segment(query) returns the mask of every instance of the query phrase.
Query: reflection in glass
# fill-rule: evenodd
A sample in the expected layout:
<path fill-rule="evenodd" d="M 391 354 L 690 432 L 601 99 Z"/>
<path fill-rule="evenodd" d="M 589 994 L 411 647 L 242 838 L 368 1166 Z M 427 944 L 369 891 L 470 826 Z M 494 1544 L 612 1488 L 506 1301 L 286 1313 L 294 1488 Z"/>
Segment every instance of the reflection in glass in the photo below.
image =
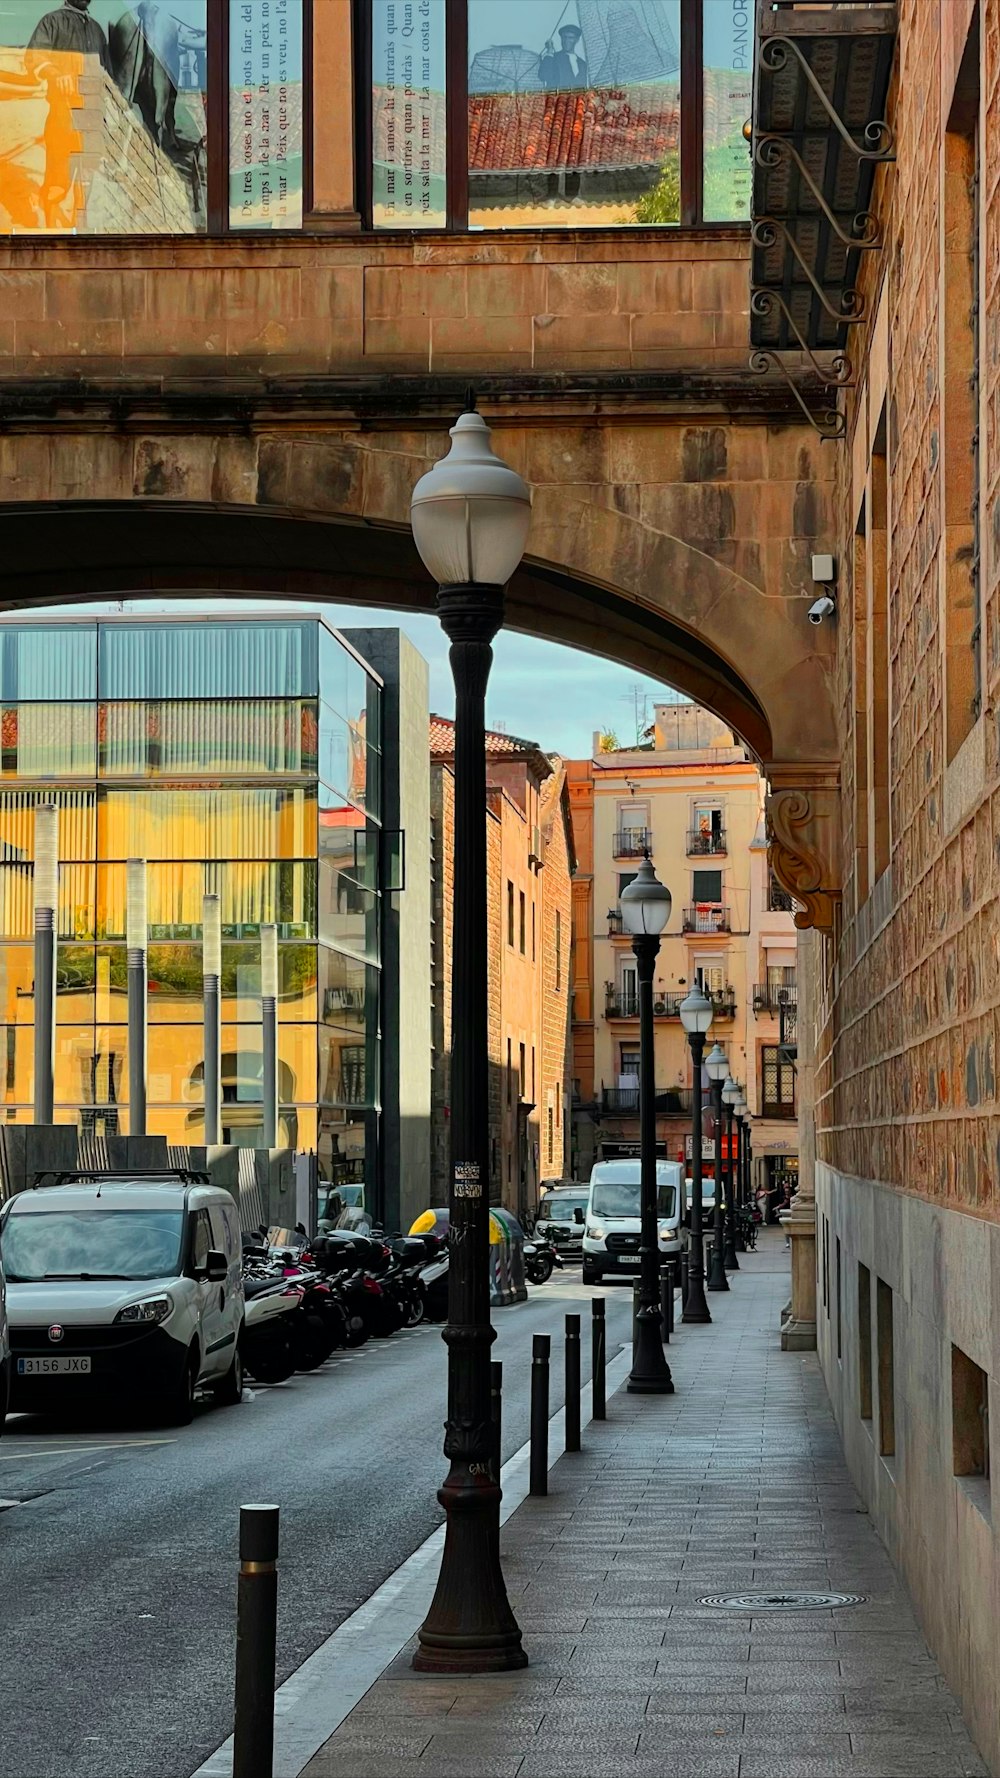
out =
<path fill-rule="evenodd" d="M 363 1029 L 338 1029 L 327 1023 L 320 1032 L 320 1100 L 327 1104 L 366 1105 L 372 1096 L 373 1086 L 368 1073 L 369 1057 Z"/>
<path fill-rule="evenodd" d="M 277 922 L 280 938 L 307 938 L 315 936 L 316 864 L 307 862 L 152 863 L 147 866 L 147 884 L 149 935 L 151 943 L 200 939 L 203 895 L 212 892 L 220 895 L 224 937 L 254 937 L 261 922 Z M 99 939 L 125 937 L 125 864 L 107 864 L 97 867 L 97 931 Z"/>
<path fill-rule="evenodd" d="M 194 701 L 150 699 L 142 702 L 104 702 L 98 708 L 99 770 L 103 777 L 216 776 L 222 773 L 283 774 L 316 773 L 317 710 L 315 702 L 249 698 L 224 702 L 208 699 Z"/>
<path fill-rule="evenodd" d="M 143 857 L 153 860 L 186 859 L 290 859 L 314 856 L 317 844 L 316 789 L 247 787 L 224 789 L 101 790 L 98 808 L 98 854 L 107 860 Z"/>
<path fill-rule="evenodd" d="M 33 1102 L 34 1076 L 34 1033 L 32 1024 L 8 1023 L 0 1027 L 0 1070 L 3 1086 L 2 1102 L 7 1105 L 31 1106 Z"/>
<path fill-rule="evenodd" d="M 366 1176 L 366 1149 L 369 1157 L 368 1178 L 373 1177 L 375 1150 L 375 1121 L 373 1113 L 324 1108 L 319 1111 L 317 1142 L 317 1153 L 320 1178 L 331 1184 L 364 1184 Z"/>
<path fill-rule="evenodd" d="M 679 221 L 680 0 L 568 0 L 556 17 L 536 0 L 468 0 L 469 60 L 469 210 L 471 226 L 563 226 L 670 223 Z"/>
<path fill-rule="evenodd" d="M 101 623 L 99 641 L 99 694 L 102 699 L 281 698 L 315 697 L 318 673 L 317 624 L 306 621 L 256 623 L 250 620 L 236 624 L 205 622 L 150 624 Z"/>
<path fill-rule="evenodd" d="M 93 1025 L 97 1017 L 96 1002 L 96 951 L 94 945 L 61 943 L 57 945 L 56 962 L 56 1023 L 67 1025 Z"/>
<path fill-rule="evenodd" d="M 0 163 L 0 233 L 146 234 L 199 232 L 206 227 L 207 167 L 206 136 L 207 53 L 206 0 L 171 0 L 171 5 L 122 5 L 120 0 L 63 0 L 0 0 L 0 92 L 4 98 Z"/>
<path fill-rule="evenodd" d="M 751 188 L 751 152 L 742 129 L 752 110 L 753 8 L 726 0 L 703 0 L 703 93 L 704 187 L 703 210 L 705 221 L 745 221 L 749 215 Z"/>
<path fill-rule="evenodd" d="M 68 702 L 92 700 L 96 694 L 97 629 L 95 624 L 61 626 L 47 624 L 43 627 L 0 626 L 0 695 L 5 703 L 33 700 L 56 700 Z M 0 0 L 0 38 L 11 7 Z M 0 50 L 0 70 L 4 64 L 3 50 Z M 2 178 L 0 174 L 0 204 L 2 200 Z"/>
<path fill-rule="evenodd" d="M 32 936 L 34 927 L 33 896 L 33 868 L 30 864 L 12 863 L 0 856 L 0 938 L 28 938 Z"/>
<path fill-rule="evenodd" d="M 256 940 L 243 943 L 224 943 L 222 950 L 221 1013 L 223 1021 L 261 1023 L 260 981 L 260 945 Z M 279 944 L 278 953 L 279 984 L 278 1021 L 316 1020 L 316 945 L 310 943 L 296 944 Z"/>
<path fill-rule="evenodd" d="M 94 709 L 93 704 L 45 704 L 5 705 L 0 712 L 0 769 L 4 775 L 39 778 L 59 776 L 94 776 L 96 755 Z"/>
<path fill-rule="evenodd" d="M 361 887 L 347 872 L 340 872 L 326 860 L 321 860 L 319 892 L 319 937 L 340 950 L 374 961 L 378 960 L 378 898 L 374 891 Z"/>
<path fill-rule="evenodd" d="M 0 1017 L 5 1024 L 33 1023 L 34 950 L 30 944 L 2 944 L 0 948 Z"/>
<path fill-rule="evenodd" d="M 320 1016 L 323 1021 L 338 1026 L 365 1031 L 366 979 L 368 971 L 366 965 L 321 945 L 318 952 L 321 995 Z"/>
<path fill-rule="evenodd" d="M 229 222 L 232 229 L 267 229 L 300 228 L 303 220 L 303 38 L 302 0 L 230 0 L 229 69 Z"/>
<path fill-rule="evenodd" d="M 33 859 L 35 806 L 40 802 L 55 802 L 59 808 L 59 857 L 61 862 L 69 860 L 92 861 L 94 857 L 96 825 L 96 791 L 47 789 L 41 790 L 0 789 L 0 862 L 27 861 Z"/>
<path fill-rule="evenodd" d="M 149 1103 L 186 1103 L 204 1099 L 204 1025 L 150 1024 L 147 1035 L 147 1094 Z"/>
<path fill-rule="evenodd" d="M 57 1103 L 64 1105 L 116 1107 L 128 1101 L 128 1032 L 124 1025 L 110 1027 L 72 1028 L 60 1025 L 56 1031 L 55 1099 Z"/>
<path fill-rule="evenodd" d="M 445 0 L 423 0 L 419 8 L 393 0 L 371 0 L 372 88 L 373 221 L 375 228 L 419 228 L 443 226 L 446 219 Z"/>

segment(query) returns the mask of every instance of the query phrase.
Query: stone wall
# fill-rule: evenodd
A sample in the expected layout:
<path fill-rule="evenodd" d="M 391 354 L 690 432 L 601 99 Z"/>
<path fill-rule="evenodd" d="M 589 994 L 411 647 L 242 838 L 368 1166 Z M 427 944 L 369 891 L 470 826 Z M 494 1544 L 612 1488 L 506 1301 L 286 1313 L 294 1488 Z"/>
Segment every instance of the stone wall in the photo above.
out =
<path fill-rule="evenodd" d="M 571 1142 L 572 1073 L 569 1016 L 572 962 L 572 885 L 567 837 L 569 805 L 562 760 L 554 762 L 553 776 L 543 786 L 542 808 L 545 857 L 541 878 L 541 932 L 540 953 L 542 1013 L 541 1177 L 558 1179 L 571 1176 Z M 548 1141 L 548 1111 L 552 1108 L 553 1147 L 550 1155 Z"/>

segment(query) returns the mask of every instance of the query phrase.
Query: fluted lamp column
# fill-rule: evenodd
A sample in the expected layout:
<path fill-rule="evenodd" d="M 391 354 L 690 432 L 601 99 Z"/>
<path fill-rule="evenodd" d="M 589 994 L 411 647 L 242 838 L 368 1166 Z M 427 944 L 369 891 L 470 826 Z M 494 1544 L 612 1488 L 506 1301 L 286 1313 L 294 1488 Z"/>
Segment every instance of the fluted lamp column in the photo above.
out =
<path fill-rule="evenodd" d="M 698 981 L 680 1005 L 680 1018 L 689 1042 L 692 1060 L 692 1202 L 687 1297 L 682 1316 L 684 1323 L 706 1323 L 712 1320 L 705 1294 L 704 1264 L 703 1207 L 702 1067 L 706 1040 L 713 1020 L 713 1006 Z"/>
<path fill-rule="evenodd" d="M 143 1136 L 147 1133 L 147 946 L 148 941 L 146 860 L 132 858 L 126 862 L 126 912 L 129 1126 L 129 1134 Z"/>
<path fill-rule="evenodd" d="M 658 879 L 648 855 L 620 897 L 624 930 L 631 935 L 637 968 L 640 1028 L 640 1079 L 639 1102 L 640 1148 L 640 1304 L 636 1320 L 636 1340 L 627 1391 L 635 1393 L 670 1393 L 675 1388 L 663 1348 L 660 1295 L 659 1207 L 656 1153 L 655 1065 L 653 1003 L 653 978 L 661 934 L 669 920 L 672 905 L 669 890 Z"/>
<path fill-rule="evenodd" d="M 52 802 L 36 805 L 34 825 L 34 1075 L 33 1117 L 36 1124 L 51 1124 L 53 1120 L 54 1086 L 56 973 L 56 939 L 58 896 L 58 806 Z"/>
<path fill-rule="evenodd" d="M 221 904 L 217 894 L 206 894 L 203 898 L 202 922 L 205 1138 L 206 1147 L 221 1144 L 221 1013 L 220 1009 L 221 975 Z"/>
<path fill-rule="evenodd" d="M 451 430 L 451 450 L 416 484 L 411 501 L 411 522 L 416 549 L 438 588 L 437 611 L 448 640 L 455 691 L 455 863 L 453 903 L 449 1318 L 443 1335 L 448 1351 L 448 1399 L 444 1451 L 450 1467 L 438 1498 L 446 1513 L 445 1541 L 435 1595 L 421 1627 L 413 1667 L 424 1672 L 487 1672 L 520 1667 L 528 1663 L 501 1570 L 498 1527 L 499 1481 L 493 1474 L 490 1393 L 489 1212 L 488 888 L 486 842 L 485 700 L 495 635 L 503 624 L 505 590 L 524 553 L 530 521 L 530 493 L 525 481 L 493 452 L 488 428 L 472 403 Z"/>
<path fill-rule="evenodd" d="M 259 927 L 260 953 L 262 1045 L 263 1146 L 268 1150 L 277 1147 L 278 1109 L 277 1019 L 278 977 L 277 928 L 275 924 L 263 923 Z"/>
<path fill-rule="evenodd" d="M 713 1114 L 715 1129 L 713 1245 L 711 1266 L 707 1286 L 709 1290 L 728 1289 L 722 1264 L 722 1244 L 719 1238 L 720 1203 L 723 1191 L 723 1121 L 722 1086 L 729 1073 L 729 1062 L 722 1044 L 717 1041 L 705 1061 L 705 1068 L 711 1083 Z"/>
<path fill-rule="evenodd" d="M 733 1161 L 733 1132 L 735 1111 L 741 1096 L 741 1086 L 730 1077 L 723 1087 L 723 1099 L 726 1107 L 727 1127 L 727 1187 L 723 1234 L 724 1267 L 727 1272 L 739 1269 L 735 1248 L 735 1210 L 734 1206 L 735 1172 Z"/>

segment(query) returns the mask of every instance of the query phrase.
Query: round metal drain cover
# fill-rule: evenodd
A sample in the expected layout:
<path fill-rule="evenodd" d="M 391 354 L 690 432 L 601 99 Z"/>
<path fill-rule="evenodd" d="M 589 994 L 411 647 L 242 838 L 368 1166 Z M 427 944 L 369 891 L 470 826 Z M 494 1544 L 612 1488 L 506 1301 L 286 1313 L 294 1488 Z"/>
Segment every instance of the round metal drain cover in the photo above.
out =
<path fill-rule="evenodd" d="M 788 1610 L 822 1610 L 856 1606 L 866 1602 L 866 1596 L 843 1593 L 804 1591 L 750 1592 L 734 1595 L 716 1595 L 703 1597 L 698 1600 L 699 1605 L 732 1611 L 753 1612 Z"/>

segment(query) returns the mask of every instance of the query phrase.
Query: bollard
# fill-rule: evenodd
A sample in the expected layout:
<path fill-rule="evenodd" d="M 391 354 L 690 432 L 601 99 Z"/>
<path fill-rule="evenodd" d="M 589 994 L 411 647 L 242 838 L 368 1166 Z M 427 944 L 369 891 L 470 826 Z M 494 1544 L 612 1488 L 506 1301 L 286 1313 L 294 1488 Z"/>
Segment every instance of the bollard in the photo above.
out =
<path fill-rule="evenodd" d="M 535 1334 L 532 1343 L 529 1492 L 533 1496 L 543 1496 L 547 1493 L 549 1393 L 550 1335 Z"/>
<path fill-rule="evenodd" d="M 672 1304 L 673 1288 L 672 1267 L 669 1261 L 661 1272 L 660 1283 L 661 1330 L 664 1343 L 669 1343 L 672 1326 Z"/>
<path fill-rule="evenodd" d="M 492 1440 L 491 1445 L 491 1457 L 494 1480 L 499 1487 L 502 1462 L 502 1380 L 503 1366 L 501 1361 L 491 1361 L 490 1370 L 490 1412 Z"/>
<path fill-rule="evenodd" d="M 233 1778 L 273 1778 L 274 1703 L 276 1658 L 277 1577 L 279 1506 L 270 1504 L 249 1504 L 240 1507 L 238 1596 L 234 1728 Z"/>
<path fill-rule="evenodd" d="M 682 1253 L 681 1260 L 681 1287 L 682 1311 L 686 1307 L 688 1295 L 689 1261 L 689 1256 L 686 1250 Z"/>
<path fill-rule="evenodd" d="M 565 1451 L 576 1452 L 581 1450 L 580 1409 L 581 1381 L 581 1327 L 579 1314 L 567 1314 L 565 1320 Z"/>
<path fill-rule="evenodd" d="M 594 1421 L 606 1419 L 606 1326 L 604 1298 L 594 1298 L 592 1302 L 592 1417 Z"/>

